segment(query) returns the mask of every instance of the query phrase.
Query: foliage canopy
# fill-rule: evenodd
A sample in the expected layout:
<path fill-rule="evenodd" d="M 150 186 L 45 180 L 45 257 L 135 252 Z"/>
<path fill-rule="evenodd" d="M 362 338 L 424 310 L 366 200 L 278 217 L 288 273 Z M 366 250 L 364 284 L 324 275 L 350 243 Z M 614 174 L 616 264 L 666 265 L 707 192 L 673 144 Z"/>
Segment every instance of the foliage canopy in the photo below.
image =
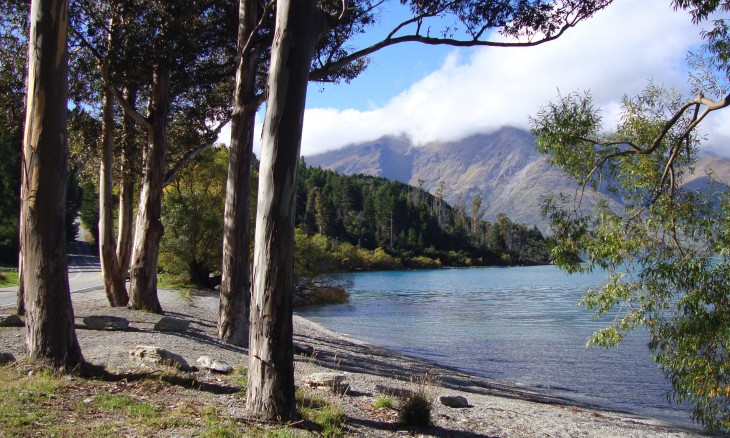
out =
<path fill-rule="evenodd" d="M 573 198 L 548 199 L 543 210 L 550 219 L 557 240 L 553 255 L 559 265 L 571 273 L 603 269 L 607 271 L 607 282 L 585 294 L 582 304 L 599 315 L 615 314 L 614 323 L 594 333 L 588 344 L 609 347 L 618 345 L 625 333 L 638 327 L 645 327 L 650 335 L 649 349 L 674 388 L 673 401 L 692 403 L 694 419 L 713 429 L 730 430 L 730 244 L 730 188 L 710 174 L 698 179 L 707 184 L 684 184 L 692 179 L 702 137 L 695 128 L 707 113 L 724 106 L 701 96 L 684 102 L 678 93 L 650 84 L 642 94 L 623 98 L 621 118 L 614 130 L 604 134 L 600 114 L 588 94 L 573 93 L 545 106 L 532 121 L 538 149 L 583 186 Z M 581 208 L 583 190 L 600 188 L 622 206 L 612 211 L 605 197 L 589 213 Z M 583 264 L 575 254 L 580 254 L 587 259 Z"/>

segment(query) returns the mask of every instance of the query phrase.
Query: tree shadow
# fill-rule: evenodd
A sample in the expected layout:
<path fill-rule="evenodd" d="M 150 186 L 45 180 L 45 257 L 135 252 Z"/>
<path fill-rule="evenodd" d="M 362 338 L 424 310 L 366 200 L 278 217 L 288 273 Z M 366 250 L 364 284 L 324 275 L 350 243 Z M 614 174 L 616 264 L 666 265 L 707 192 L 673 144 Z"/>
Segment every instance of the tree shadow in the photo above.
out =
<path fill-rule="evenodd" d="M 472 432 L 453 430 L 434 425 L 421 428 L 412 428 L 401 424 L 382 421 L 348 417 L 346 424 L 349 425 L 359 426 L 366 429 L 377 430 L 385 432 L 393 432 L 404 431 L 416 436 L 426 435 L 427 436 L 465 438 L 492 438 L 493 436 L 484 434 L 480 434 Z"/>
<path fill-rule="evenodd" d="M 471 375 L 450 367 L 435 364 L 426 360 L 394 352 L 367 344 L 351 342 L 345 339 L 329 337 L 323 338 L 294 334 L 295 342 L 313 347 L 312 355 L 302 359 L 333 370 L 385 377 L 404 382 L 408 382 L 425 377 L 428 383 L 436 384 L 444 388 L 477 394 L 492 395 L 549 404 L 557 404 L 587 408 L 595 408 L 595 406 L 560 397 L 554 396 L 527 388 L 518 388 L 489 379 Z"/>
<path fill-rule="evenodd" d="M 88 379 L 106 382 L 118 382 L 161 381 L 172 385 L 219 395 L 234 394 L 240 392 L 240 388 L 235 386 L 202 381 L 192 376 L 188 376 L 175 373 L 169 373 L 157 371 L 147 372 L 133 372 L 113 373 L 107 370 L 104 366 L 88 363 L 84 363 L 75 370 L 78 375 Z"/>

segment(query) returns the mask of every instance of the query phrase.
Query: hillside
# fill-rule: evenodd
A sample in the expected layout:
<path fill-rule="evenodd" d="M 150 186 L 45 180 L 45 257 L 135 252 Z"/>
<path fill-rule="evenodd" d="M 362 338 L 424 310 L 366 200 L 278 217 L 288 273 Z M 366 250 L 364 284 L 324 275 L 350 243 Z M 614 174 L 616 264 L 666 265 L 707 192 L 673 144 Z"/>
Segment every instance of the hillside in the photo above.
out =
<path fill-rule="evenodd" d="M 549 166 L 545 157 L 534 150 L 534 137 L 527 131 L 509 127 L 504 127 L 495 132 L 487 134 L 477 134 L 455 142 L 435 142 L 419 147 L 414 147 L 406 137 L 384 137 L 376 140 L 305 158 L 308 165 L 322 167 L 346 174 L 359 173 L 378 176 L 411 184 L 436 194 L 443 181 L 443 197 L 450 205 L 456 205 L 460 201 L 468 205 L 476 195 L 481 196 L 485 210 L 484 219 L 492 221 L 500 211 L 517 223 L 535 224 L 545 232 L 546 224 L 540 213 L 540 206 L 544 196 L 561 193 L 575 194 L 576 184 L 562 174 L 560 170 Z M 710 179 L 707 175 L 711 169 L 720 181 L 730 181 L 730 159 L 712 156 L 704 156 L 699 159 L 694 175 L 687 176 L 686 183 L 691 187 L 705 190 Z"/>

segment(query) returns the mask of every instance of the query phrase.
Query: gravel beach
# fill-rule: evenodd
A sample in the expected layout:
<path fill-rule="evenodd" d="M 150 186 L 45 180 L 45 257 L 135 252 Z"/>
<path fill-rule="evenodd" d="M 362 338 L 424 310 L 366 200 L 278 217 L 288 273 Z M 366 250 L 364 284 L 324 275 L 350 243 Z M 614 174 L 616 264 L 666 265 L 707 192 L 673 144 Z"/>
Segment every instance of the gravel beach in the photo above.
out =
<path fill-rule="evenodd" d="M 407 436 L 572 437 L 679 437 L 708 436 L 700 430 L 625 413 L 608 411 L 460 372 L 364 343 L 334 332 L 303 318 L 295 316 L 295 378 L 298 386 L 317 393 L 343 409 L 347 417 L 346 436 L 373 437 Z M 154 328 L 162 316 L 123 308 L 109 308 L 103 290 L 72 294 L 78 337 L 85 359 L 113 371 L 127 371 L 138 365 L 131 361 L 129 351 L 140 345 L 154 345 L 181 356 L 193 368 L 200 356 L 208 356 L 236 367 L 246 367 L 246 350 L 220 342 L 215 337 L 218 303 L 217 293 L 196 291 L 188 295 L 175 291 L 159 290 L 159 298 L 166 316 L 189 321 L 189 327 L 182 331 L 161 331 Z M 399 390 L 416 390 L 422 389 L 433 402 L 433 426 L 413 431 L 398 424 L 397 411 L 390 409 L 376 409 L 372 405 L 379 396 L 388 395 L 396 401 Z M 18 357 L 25 355 L 23 328 L 0 327 L 0 352 L 8 352 Z M 125 331 L 104 331 L 87 329 L 83 319 L 94 314 L 127 318 L 130 328 Z M 336 392 L 325 388 L 312 388 L 304 383 L 307 377 L 320 371 L 344 375 L 344 390 Z M 245 418 L 246 414 L 242 400 L 227 394 L 205 394 L 234 418 Z M 468 402 L 468 408 L 448 408 L 438 401 L 440 396 L 463 396 Z M 201 396 L 181 393 L 180 398 Z"/>

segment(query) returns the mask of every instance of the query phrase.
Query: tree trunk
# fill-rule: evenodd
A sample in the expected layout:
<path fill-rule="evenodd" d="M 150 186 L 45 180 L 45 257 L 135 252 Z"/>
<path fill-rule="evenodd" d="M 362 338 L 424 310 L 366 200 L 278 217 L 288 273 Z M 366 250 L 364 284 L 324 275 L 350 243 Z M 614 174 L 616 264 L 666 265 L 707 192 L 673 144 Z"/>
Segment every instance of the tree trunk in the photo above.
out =
<path fill-rule="evenodd" d="M 130 265 L 133 241 L 134 197 L 136 174 L 135 164 L 138 152 L 135 139 L 135 127 L 133 119 L 126 114 L 122 118 L 122 163 L 121 170 L 122 180 L 120 185 L 117 248 L 117 257 L 122 275 L 126 275 Z M 132 108 L 136 108 L 136 90 L 127 89 L 124 97 Z"/>
<path fill-rule="evenodd" d="M 113 223 L 112 194 L 112 182 L 114 114 L 114 100 L 110 91 L 105 90 L 102 105 L 103 109 L 102 124 L 102 157 L 100 161 L 99 192 L 99 245 L 101 266 L 106 294 L 110 305 L 114 307 L 127 305 L 129 298 L 125 286 L 125 280 L 119 265 L 115 249 Z"/>
<path fill-rule="evenodd" d="M 198 287 L 203 288 L 210 288 L 210 271 L 204 264 L 197 260 L 189 261 L 188 268 L 189 278 L 190 282 Z"/>
<path fill-rule="evenodd" d="M 325 17 L 312 0 L 280 0 L 277 4 L 275 39 L 273 43 L 268 85 L 269 91 L 265 121 L 260 170 L 254 257 L 254 283 L 252 299 L 249 350 L 249 374 L 247 407 L 252 415 L 268 420 L 289 421 L 297 417 L 294 394 L 292 300 L 295 201 L 299 157 L 308 75 L 315 46 L 325 28 Z"/>
<path fill-rule="evenodd" d="M 25 316 L 25 305 L 24 298 L 25 300 L 23 274 L 23 252 L 22 248 L 24 219 L 22 212 L 22 207 L 21 205 L 19 224 L 19 243 L 18 266 L 18 288 L 16 300 L 16 313 L 20 316 Z M 23 172 L 21 172 L 21 189 L 20 199 L 23 200 L 23 193 L 24 179 Z"/>
<path fill-rule="evenodd" d="M 168 66 L 158 65 L 154 69 L 149 111 L 148 145 L 145 152 L 144 165 L 144 173 L 137 214 L 134 243 L 130 273 L 130 308 L 158 313 L 162 313 L 157 294 L 157 264 L 160 241 L 164 231 L 160 216 L 161 210 L 163 174 L 166 148 L 166 129 L 169 106 L 169 90 L 170 70 Z"/>
<path fill-rule="evenodd" d="M 244 48 L 256 25 L 257 0 L 240 0 L 239 7 L 238 58 L 231 124 L 231 141 L 224 216 L 223 250 L 218 329 L 220 339 L 230 344 L 247 347 L 249 335 L 250 288 L 249 279 L 249 208 L 251 173 L 251 164 L 256 108 L 255 97 L 256 55 L 249 50 L 244 53 Z"/>
<path fill-rule="evenodd" d="M 68 21 L 68 5 L 66 0 L 33 0 L 31 4 L 27 88 L 27 102 L 23 157 L 24 183 L 21 216 L 24 220 L 22 240 L 26 319 L 26 338 L 29 357 L 50 360 L 56 366 L 72 367 L 84 361 L 75 333 L 74 318 L 68 281 L 65 225 L 66 171 L 68 149 L 66 127 L 67 114 L 68 56 L 66 40 Z"/>

